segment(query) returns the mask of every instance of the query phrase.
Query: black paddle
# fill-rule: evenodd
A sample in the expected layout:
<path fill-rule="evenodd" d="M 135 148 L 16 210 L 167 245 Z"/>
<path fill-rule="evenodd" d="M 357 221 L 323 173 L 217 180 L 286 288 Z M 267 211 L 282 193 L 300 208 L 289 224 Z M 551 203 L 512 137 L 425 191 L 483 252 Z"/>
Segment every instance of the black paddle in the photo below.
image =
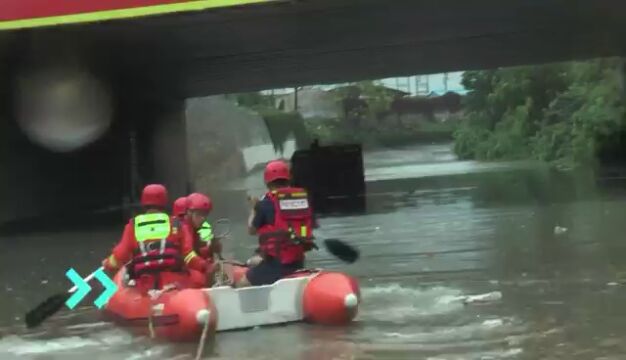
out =
<path fill-rule="evenodd" d="M 37 326 L 60 310 L 65 304 L 65 303 L 77 289 L 76 285 L 68 291 L 64 293 L 58 293 L 49 297 L 25 315 L 25 321 L 27 328 L 32 328 Z M 95 275 L 99 268 L 84 279 L 85 282 L 89 282 Z"/>
<path fill-rule="evenodd" d="M 324 239 L 323 243 L 327 251 L 339 259 L 347 263 L 351 264 L 355 262 L 359 259 L 360 254 L 358 250 L 352 246 L 338 239 Z"/>
<path fill-rule="evenodd" d="M 64 305 L 71 295 L 70 293 L 60 294 L 60 293 L 51 296 L 37 306 L 26 314 L 25 319 L 26 324 L 27 328 L 32 328 L 37 326 L 60 310 Z"/>

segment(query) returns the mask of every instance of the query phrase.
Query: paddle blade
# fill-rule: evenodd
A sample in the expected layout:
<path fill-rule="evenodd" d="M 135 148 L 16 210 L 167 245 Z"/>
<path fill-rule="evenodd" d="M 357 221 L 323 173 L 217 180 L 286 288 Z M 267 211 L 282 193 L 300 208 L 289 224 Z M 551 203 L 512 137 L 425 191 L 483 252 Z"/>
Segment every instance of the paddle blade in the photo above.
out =
<path fill-rule="evenodd" d="M 332 254 L 341 260 L 347 263 L 353 263 L 357 261 L 359 257 L 359 251 L 350 245 L 338 239 L 327 239 L 323 241 L 327 250 Z"/>
<path fill-rule="evenodd" d="M 61 309 L 65 304 L 70 295 L 68 292 L 63 294 L 57 294 L 50 297 L 43 302 L 35 308 L 28 312 L 25 317 L 26 326 L 30 329 L 39 325 L 48 318 L 53 315 Z"/>

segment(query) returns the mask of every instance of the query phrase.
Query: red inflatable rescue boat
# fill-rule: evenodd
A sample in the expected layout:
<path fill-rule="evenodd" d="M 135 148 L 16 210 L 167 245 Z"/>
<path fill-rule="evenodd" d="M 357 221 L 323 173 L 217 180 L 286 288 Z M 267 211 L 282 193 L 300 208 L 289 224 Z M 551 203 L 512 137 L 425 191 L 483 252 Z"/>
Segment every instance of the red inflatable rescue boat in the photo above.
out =
<path fill-rule="evenodd" d="M 218 331 L 242 329 L 260 326 L 300 321 L 328 325 L 345 325 L 351 322 L 357 314 L 361 298 L 359 286 L 355 279 L 343 273 L 318 270 L 302 270 L 271 285 L 235 289 L 229 286 L 224 286 L 202 289 L 176 289 L 162 292 L 153 298 L 124 283 L 125 270 L 121 270 L 114 279 L 119 289 L 106 305 L 105 312 L 117 323 L 135 330 L 139 333 L 173 341 L 193 341 L 199 338 L 205 326 L 210 333 Z M 224 263 L 224 272 L 232 279 L 237 280 L 247 271 L 245 267 Z"/>
<path fill-rule="evenodd" d="M 216 310 L 210 299 L 202 289 L 188 289 L 164 291 L 154 297 L 131 286 L 128 286 L 124 280 L 125 274 L 124 268 L 114 276 L 114 281 L 118 287 L 118 291 L 114 294 L 105 306 L 105 314 L 120 325 L 128 327 L 142 335 L 151 335 L 155 337 L 175 341 L 190 341 L 198 339 L 207 323 L 211 332 L 215 332 L 216 318 Z"/>

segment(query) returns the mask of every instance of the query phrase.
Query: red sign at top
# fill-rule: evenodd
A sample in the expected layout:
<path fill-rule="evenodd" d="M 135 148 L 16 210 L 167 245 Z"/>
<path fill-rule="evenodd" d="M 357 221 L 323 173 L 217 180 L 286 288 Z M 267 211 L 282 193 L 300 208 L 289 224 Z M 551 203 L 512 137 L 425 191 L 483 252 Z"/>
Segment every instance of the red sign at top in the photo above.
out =
<path fill-rule="evenodd" d="M 81 23 L 146 16 L 179 12 L 200 11 L 214 8 L 275 1 L 276 0 L 0 0 L 0 30 L 7 30 L 34 27 L 64 25 L 62 24 Z"/>
<path fill-rule="evenodd" d="M 111 10 L 117 10 L 158 5 L 177 3 L 188 3 L 193 1 L 185 0 L 0 0 L 0 21 L 21 20 L 87 13 Z"/>

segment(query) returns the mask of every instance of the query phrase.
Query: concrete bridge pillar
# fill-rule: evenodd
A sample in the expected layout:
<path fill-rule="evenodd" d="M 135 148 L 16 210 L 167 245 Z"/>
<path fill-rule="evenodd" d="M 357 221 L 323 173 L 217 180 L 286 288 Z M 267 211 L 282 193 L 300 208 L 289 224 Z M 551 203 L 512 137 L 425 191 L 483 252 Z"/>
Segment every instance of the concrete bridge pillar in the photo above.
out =
<path fill-rule="evenodd" d="M 192 191 L 192 187 L 190 181 L 187 150 L 187 142 L 185 118 L 185 105 L 184 101 L 176 101 L 167 103 L 160 108 L 154 119 L 154 129 L 151 135 L 152 137 L 150 146 L 146 148 L 150 150 L 152 155 L 151 159 L 154 171 L 151 177 L 152 181 L 161 182 L 167 185 L 171 198 L 185 195 Z"/>
<path fill-rule="evenodd" d="M 129 182 L 129 187 L 127 194 L 134 202 L 138 201 L 140 192 L 144 185 L 150 183 L 162 183 L 167 186 L 171 197 L 186 195 L 191 190 L 188 161 L 184 101 L 157 97 L 151 99 L 129 96 L 125 97 L 120 113 L 120 121 L 124 122 L 127 127 L 125 135 L 128 143 L 129 149 L 128 157 L 123 159 L 126 163 L 128 170 L 127 178 Z"/>
<path fill-rule="evenodd" d="M 106 133 L 93 143 L 71 152 L 54 152 L 31 141 L 19 127 L 14 115 L 12 100 L 14 93 L 12 87 L 0 86 L 0 106 L 0 230 L 13 223 L 17 231 L 42 224 L 63 225 L 71 227 L 103 221 L 119 221 L 129 215 L 130 203 L 138 201 L 138 194 L 145 183 L 162 182 L 168 186 L 172 197 L 185 194 L 190 191 L 187 161 L 184 102 L 164 99 L 145 100 L 138 96 L 116 94 L 114 120 Z"/>

